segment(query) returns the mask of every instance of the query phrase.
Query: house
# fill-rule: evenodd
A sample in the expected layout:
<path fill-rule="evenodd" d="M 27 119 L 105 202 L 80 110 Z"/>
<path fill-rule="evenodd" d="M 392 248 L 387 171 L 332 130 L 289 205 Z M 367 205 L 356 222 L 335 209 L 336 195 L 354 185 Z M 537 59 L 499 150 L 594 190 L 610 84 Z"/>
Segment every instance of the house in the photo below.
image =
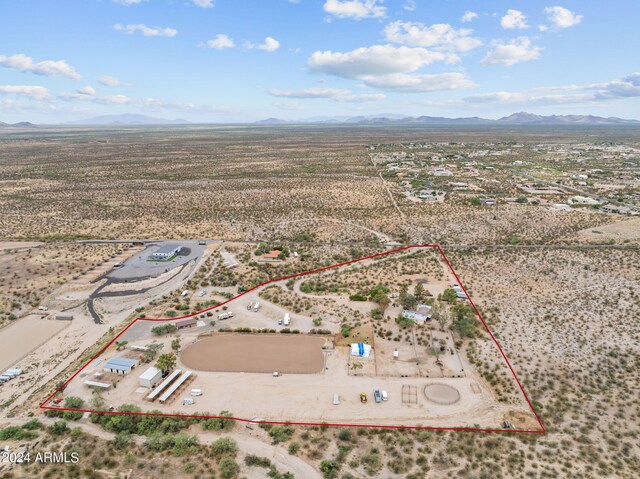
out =
<path fill-rule="evenodd" d="M 111 359 L 106 362 L 103 368 L 104 371 L 110 372 L 118 374 L 126 374 L 136 367 L 139 362 L 138 360 L 120 357 L 116 357 Z"/>
<path fill-rule="evenodd" d="M 174 325 L 175 325 L 177 329 L 182 329 L 196 327 L 197 325 L 197 319 L 195 318 L 186 318 L 175 321 Z"/>
<path fill-rule="evenodd" d="M 153 388 L 162 378 L 162 371 L 159 369 L 154 367 L 150 367 L 142 374 L 139 377 L 140 386 L 148 388 Z"/>
<path fill-rule="evenodd" d="M 167 244 L 162 246 L 151 254 L 150 259 L 158 261 L 165 261 L 170 259 L 174 257 L 182 250 L 182 246 L 177 244 Z"/>
<path fill-rule="evenodd" d="M 279 257 L 282 252 L 283 251 L 277 250 L 272 250 L 271 252 L 263 254 L 258 260 L 258 261 L 265 262 L 279 262 L 281 261 Z"/>
<path fill-rule="evenodd" d="M 601 207 L 601 210 L 608 213 L 623 214 L 629 214 L 630 210 L 630 209 L 626 207 L 608 204 Z"/>
<path fill-rule="evenodd" d="M 402 316 L 413 321 L 419 325 L 424 325 L 425 322 L 430 320 L 432 316 L 431 311 L 431 306 L 423 304 L 419 304 L 414 310 L 402 310 Z"/>
<path fill-rule="evenodd" d="M 570 198 L 570 202 L 574 204 L 587 205 L 597 205 L 601 203 L 597 200 L 593 198 L 577 195 Z"/>

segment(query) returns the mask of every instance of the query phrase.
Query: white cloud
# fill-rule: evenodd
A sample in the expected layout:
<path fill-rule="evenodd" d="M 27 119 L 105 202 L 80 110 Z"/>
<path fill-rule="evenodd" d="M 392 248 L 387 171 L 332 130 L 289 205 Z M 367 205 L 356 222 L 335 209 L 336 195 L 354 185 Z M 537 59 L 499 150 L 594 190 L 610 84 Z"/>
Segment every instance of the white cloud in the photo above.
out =
<path fill-rule="evenodd" d="M 386 16 L 386 7 L 381 5 L 382 1 L 376 0 L 326 0 L 323 7 L 324 11 L 339 18 L 351 18 L 355 19 L 372 18 L 380 18 Z"/>
<path fill-rule="evenodd" d="M 430 92 L 468 88 L 476 86 L 467 76 L 461 73 L 453 72 L 451 73 L 429 74 L 407 74 L 399 73 L 374 77 L 363 78 L 363 80 L 368 86 L 386 91 L 392 91 L 408 93 Z"/>
<path fill-rule="evenodd" d="M 11 94 L 36 100 L 43 100 L 49 98 L 49 92 L 45 87 L 39 86 L 10 85 L 0 85 L 0 94 Z"/>
<path fill-rule="evenodd" d="M 22 72 L 28 72 L 44 76 L 60 76 L 76 80 L 83 78 L 76 72 L 75 68 L 69 65 L 63 60 L 54 61 L 48 60 L 34 63 L 32 58 L 23 54 L 17 54 L 9 56 L 0 55 L 0 64 L 11 69 Z"/>
<path fill-rule="evenodd" d="M 308 60 L 308 66 L 313 71 L 350 79 L 360 80 L 367 86 L 383 90 L 406 92 L 423 92 L 464 88 L 474 85 L 463 73 L 421 74 L 413 73 L 421 68 L 436 61 L 447 61 L 451 55 L 447 53 L 430 51 L 424 48 L 396 47 L 389 45 L 376 45 L 369 47 L 364 47 L 345 53 L 328 51 L 320 52 L 314 52 Z"/>
<path fill-rule="evenodd" d="M 82 95 L 86 95 L 91 96 L 96 95 L 97 92 L 96 91 L 92 86 L 88 85 L 78 90 L 78 93 Z"/>
<path fill-rule="evenodd" d="M 512 9 L 508 9 L 507 14 L 501 18 L 501 26 L 506 29 L 525 29 L 530 26 L 526 23 L 526 16 L 520 11 Z"/>
<path fill-rule="evenodd" d="M 369 47 L 363 47 L 344 53 L 329 51 L 315 51 L 308 60 L 308 65 L 311 70 L 345 78 L 360 79 L 364 76 L 382 75 L 413 72 L 424 66 L 434 62 L 446 60 L 447 56 L 445 53 L 431 51 L 424 48 L 396 47 L 389 45 L 376 45 Z"/>
<path fill-rule="evenodd" d="M 116 24 L 115 23 L 114 28 L 119 31 L 123 31 L 128 34 L 132 34 L 137 31 L 141 32 L 144 36 L 153 37 L 174 37 L 178 33 L 176 29 L 171 28 L 167 27 L 149 27 L 143 24 L 130 24 L 126 25 Z"/>
<path fill-rule="evenodd" d="M 488 52 L 486 56 L 481 61 L 482 64 L 511 66 L 518 63 L 533 60 L 539 58 L 542 48 L 532 45 L 530 39 L 526 37 L 519 37 L 507 43 L 495 43 L 492 51 Z"/>
<path fill-rule="evenodd" d="M 393 42 L 406 44 L 411 46 L 432 47 L 437 50 L 456 51 L 469 51 L 483 44 L 480 39 L 470 36 L 474 32 L 469 29 L 461 29 L 457 30 L 448 24 L 436 24 L 429 26 L 419 23 L 397 21 L 387 25 L 384 31 L 387 40 Z"/>
<path fill-rule="evenodd" d="M 213 8 L 216 1 L 212 0 L 192 0 L 192 3 L 197 6 L 203 8 Z"/>
<path fill-rule="evenodd" d="M 255 45 L 249 42 L 245 43 L 246 48 L 264 50 L 262 51 L 272 52 L 278 50 L 280 47 L 280 42 L 272 37 L 266 37 L 263 44 Z"/>
<path fill-rule="evenodd" d="M 212 48 L 220 50 L 228 48 L 232 48 L 236 45 L 231 38 L 225 34 L 217 34 L 213 40 L 208 40 L 207 45 Z"/>
<path fill-rule="evenodd" d="M 375 101 L 385 98 L 384 94 L 354 94 L 349 90 L 343 89 L 325 88 L 314 87 L 305 89 L 295 89 L 283 90 L 277 89 L 269 90 L 268 93 L 274 96 L 279 97 L 299 99 L 316 99 L 320 98 L 329 99 L 338 102 L 360 103 L 364 102 Z"/>
<path fill-rule="evenodd" d="M 476 12 L 470 11 L 466 11 L 461 18 L 461 22 L 466 23 L 470 22 L 478 18 L 479 16 Z"/>
<path fill-rule="evenodd" d="M 407 0 L 403 5 L 403 9 L 407 11 L 411 11 L 411 12 L 415 11 L 416 7 L 416 4 L 414 0 Z"/>
<path fill-rule="evenodd" d="M 135 5 L 140 3 L 144 0 L 113 0 L 113 2 L 127 6 Z"/>
<path fill-rule="evenodd" d="M 97 80 L 103 85 L 112 87 L 114 86 L 118 86 L 122 84 L 121 80 L 115 77 L 107 75 L 103 75 Z"/>
<path fill-rule="evenodd" d="M 558 28 L 568 28 L 578 24 L 582 21 L 583 17 L 582 15 L 577 15 L 569 10 L 563 7 L 559 6 L 554 6 L 550 7 L 546 7 L 544 11 L 547 15 L 550 22 L 554 24 Z"/>
<path fill-rule="evenodd" d="M 640 71 L 617 80 L 607 82 L 584 85 L 571 85 L 535 88 L 527 91 L 517 92 L 499 91 L 464 97 L 461 102 L 468 104 L 476 104 L 529 105 L 584 104 L 617 99 L 640 98 Z"/>

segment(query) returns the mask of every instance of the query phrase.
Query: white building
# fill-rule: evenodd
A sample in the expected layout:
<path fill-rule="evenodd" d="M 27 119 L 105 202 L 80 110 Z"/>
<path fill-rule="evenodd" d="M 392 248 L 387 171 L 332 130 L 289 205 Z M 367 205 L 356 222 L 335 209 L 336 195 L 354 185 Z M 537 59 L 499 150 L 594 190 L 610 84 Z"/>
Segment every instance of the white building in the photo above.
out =
<path fill-rule="evenodd" d="M 175 256 L 182 250 L 182 246 L 177 244 L 167 244 L 162 246 L 157 250 L 151 254 L 151 259 L 156 260 L 167 260 Z"/>
<path fill-rule="evenodd" d="M 140 385 L 147 388 L 151 388 L 155 386 L 162 378 L 162 371 L 154 367 L 149 367 L 144 373 L 139 376 Z"/>

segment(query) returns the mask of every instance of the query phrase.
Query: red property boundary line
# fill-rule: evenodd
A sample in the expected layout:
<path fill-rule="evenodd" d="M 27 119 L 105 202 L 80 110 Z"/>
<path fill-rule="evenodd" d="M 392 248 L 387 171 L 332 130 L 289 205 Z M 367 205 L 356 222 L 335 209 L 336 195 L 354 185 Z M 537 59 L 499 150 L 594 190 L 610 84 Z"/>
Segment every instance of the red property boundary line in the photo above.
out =
<path fill-rule="evenodd" d="M 281 425 L 356 427 L 391 429 L 412 429 L 446 431 L 458 431 L 500 433 L 520 433 L 543 434 L 547 431 L 506 355 L 465 288 L 441 247 L 437 244 L 426 244 L 422 245 L 411 245 L 316 269 L 311 271 L 299 273 L 267 281 L 251 288 L 225 301 L 195 313 L 174 318 L 136 318 L 125 328 L 102 348 L 76 372 L 41 403 L 38 407 L 48 410 L 81 412 L 85 413 L 138 415 L 142 416 L 175 417 L 186 419 L 207 419 L 224 418 L 246 423 Z M 47 404 L 93 361 L 107 349 L 132 326 L 139 321 L 165 322 L 194 317 L 211 310 L 227 304 L 256 289 L 272 283 L 313 274 L 360 262 L 366 260 L 381 257 L 412 249 L 436 249 L 440 254 L 448 267 L 467 297 L 475 313 L 501 354 L 538 424 L 541 429 L 512 429 L 490 428 L 395 425 L 355 424 L 316 422 L 273 421 L 256 420 L 234 417 L 206 416 L 171 413 L 158 413 L 107 411 L 99 411 L 87 409 L 77 409 L 53 406 Z"/>

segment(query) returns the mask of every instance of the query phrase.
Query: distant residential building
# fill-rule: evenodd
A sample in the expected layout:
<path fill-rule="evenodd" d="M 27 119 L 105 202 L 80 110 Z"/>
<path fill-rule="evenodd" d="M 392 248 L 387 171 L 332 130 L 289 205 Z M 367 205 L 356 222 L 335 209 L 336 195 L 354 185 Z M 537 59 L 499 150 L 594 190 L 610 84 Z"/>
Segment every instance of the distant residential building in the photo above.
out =
<path fill-rule="evenodd" d="M 625 215 L 630 213 L 630 209 L 627 207 L 620 206 L 608 204 L 603 206 L 602 205 L 601 210 L 608 213 L 620 214 L 624 214 Z"/>
<path fill-rule="evenodd" d="M 571 205 L 559 203 L 561 204 L 555 204 L 553 205 L 555 209 L 561 210 L 564 211 L 571 211 L 571 207 L 569 206 Z"/>
<path fill-rule="evenodd" d="M 597 205 L 601 203 L 597 200 L 593 198 L 582 196 L 577 195 L 570 198 L 570 201 L 575 204 L 588 205 Z"/>
<path fill-rule="evenodd" d="M 278 250 L 273 250 L 273 251 L 263 254 L 258 260 L 258 261 L 265 262 L 277 262 L 281 261 L 279 256 L 281 255 L 282 251 Z"/>

